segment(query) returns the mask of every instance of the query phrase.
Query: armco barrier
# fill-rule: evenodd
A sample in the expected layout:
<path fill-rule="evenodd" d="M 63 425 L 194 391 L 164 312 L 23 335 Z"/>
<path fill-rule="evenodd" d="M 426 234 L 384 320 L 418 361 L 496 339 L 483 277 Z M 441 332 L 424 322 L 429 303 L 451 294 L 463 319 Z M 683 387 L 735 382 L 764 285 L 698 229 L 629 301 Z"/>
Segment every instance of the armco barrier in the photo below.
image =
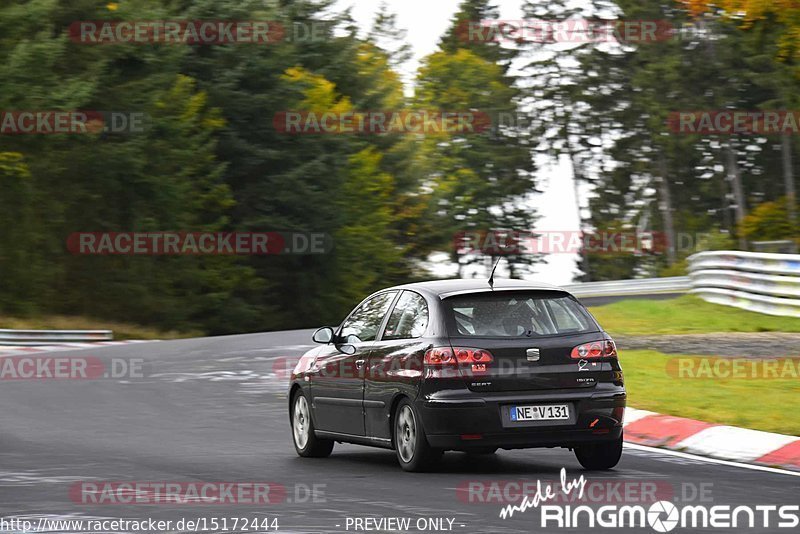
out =
<path fill-rule="evenodd" d="M 111 330 L 18 330 L 0 329 L 0 345 L 17 346 L 34 346 L 73 342 L 86 342 L 109 341 L 113 340 L 113 334 Z"/>
<path fill-rule="evenodd" d="M 579 283 L 562 286 L 578 298 L 616 296 L 624 296 L 670 294 L 687 292 L 691 289 L 689 277 L 670 277 L 666 278 L 636 279 Z"/>
<path fill-rule="evenodd" d="M 800 255 L 789 254 L 756 253 L 736 251 L 712 251 L 698 253 L 688 258 L 692 292 L 707 301 L 771 315 L 800 317 Z"/>
<path fill-rule="evenodd" d="M 800 317 L 800 255 L 759 253 L 732 251 L 714 251 L 695 254 L 689 258 L 690 276 L 578 283 L 562 286 L 578 298 L 670 294 L 690 292 L 709 302 L 737 307 L 765 314 Z M 73 342 L 113 341 L 112 330 L 14 330 L 0 329 L 0 345 L 31 346 Z"/>

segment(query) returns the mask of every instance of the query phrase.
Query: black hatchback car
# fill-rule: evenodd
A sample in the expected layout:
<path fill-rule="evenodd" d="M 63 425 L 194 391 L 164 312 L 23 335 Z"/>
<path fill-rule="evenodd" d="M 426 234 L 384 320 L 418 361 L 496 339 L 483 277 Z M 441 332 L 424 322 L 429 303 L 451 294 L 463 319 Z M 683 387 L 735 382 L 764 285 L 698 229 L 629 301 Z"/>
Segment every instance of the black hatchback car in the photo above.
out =
<path fill-rule="evenodd" d="M 289 394 L 289 410 L 295 448 L 301 457 L 328 457 L 337 441 L 395 449 L 401 467 L 412 472 L 427 468 L 448 449 L 489 455 L 499 448 L 564 447 L 574 450 L 579 462 L 587 469 L 607 469 L 617 465 L 622 453 L 622 428 L 626 394 L 615 344 L 584 307 L 569 293 L 556 287 L 515 280 L 449 280 L 408 284 L 378 291 L 361 302 L 338 328 L 320 328 L 312 338 L 322 345 L 304 354 L 293 371 Z"/>

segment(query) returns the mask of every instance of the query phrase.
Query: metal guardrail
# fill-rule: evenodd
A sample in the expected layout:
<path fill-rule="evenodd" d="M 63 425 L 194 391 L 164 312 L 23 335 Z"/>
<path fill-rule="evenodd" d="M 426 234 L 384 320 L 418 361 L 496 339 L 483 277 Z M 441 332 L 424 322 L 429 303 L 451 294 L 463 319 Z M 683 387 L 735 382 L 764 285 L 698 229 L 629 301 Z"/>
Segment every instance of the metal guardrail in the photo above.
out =
<path fill-rule="evenodd" d="M 602 297 L 611 296 L 628 296 L 683 293 L 688 292 L 691 288 L 689 277 L 675 277 L 608 281 L 588 282 L 561 286 L 578 298 Z"/>
<path fill-rule="evenodd" d="M 800 317 L 800 255 L 786 254 L 754 253 L 737 251 L 714 251 L 700 253 L 688 257 L 690 276 L 676 277 L 590 282 L 561 286 L 578 298 L 671 294 L 690 292 L 709 302 L 737 307 L 765 314 Z M 113 341 L 113 333 L 109 330 L 16 330 L 0 329 L 0 345 L 32 346 L 71 342 Z"/>
<path fill-rule="evenodd" d="M 22 330 L 0 329 L 0 346 L 31 346 L 44 345 L 73 342 L 87 342 L 108 341 L 113 340 L 113 332 L 110 330 Z"/>
<path fill-rule="evenodd" d="M 688 258 L 692 292 L 707 301 L 771 315 L 800 317 L 800 255 L 794 254 L 759 253 L 736 251 L 713 251 L 698 253 Z"/>

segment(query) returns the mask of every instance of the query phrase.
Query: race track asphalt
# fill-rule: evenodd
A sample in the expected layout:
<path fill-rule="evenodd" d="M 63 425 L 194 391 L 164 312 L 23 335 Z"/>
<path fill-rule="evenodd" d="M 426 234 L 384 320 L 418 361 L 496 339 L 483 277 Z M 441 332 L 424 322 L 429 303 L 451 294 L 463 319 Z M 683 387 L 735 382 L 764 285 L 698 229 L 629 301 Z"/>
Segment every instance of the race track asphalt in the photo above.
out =
<path fill-rule="evenodd" d="M 499 518 L 503 491 L 515 496 L 516 482 L 555 481 L 564 466 L 569 480 L 584 475 L 598 500 L 591 504 L 652 504 L 638 493 L 656 488 L 658 499 L 684 504 L 749 505 L 798 504 L 800 478 L 779 472 L 761 471 L 672 455 L 661 451 L 628 448 L 616 470 L 600 474 L 584 472 L 569 451 L 558 449 L 503 451 L 487 458 L 448 453 L 435 473 L 413 474 L 400 471 L 392 451 L 337 444 L 330 459 L 303 459 L 295 456 L 288 422 L 284 358 L 292 362 L 310 346 L 310 331 L 294 331 L 144 343 L 46 354 L 123 361 L 143 360 L 142 377 L 88 380 L 0 380 L 0 518 L 150 518 L 176 521 L 182 518 L 277 517 L 281 532 L 353 532 L 353 518 L 450 518 L 455 532 L 589 532 L 589 528 L 540 528 L 538 508 L 504 519 Z M 273 504 L 87 504 L 69 493 L 76 484 L 89 481 L 260 482 L 270 482 L 286 488 L 286 497 Z M 723 532 L 797 532 L 773 527 L 766 529 L 708 529 Z M 643 529 L 599 529 L 611 532 L 656 532 L 649 526 Z M 308 494 L 317 484 L 314 503 Z M 674 532 L 699 532 L 677 528 Z"/>

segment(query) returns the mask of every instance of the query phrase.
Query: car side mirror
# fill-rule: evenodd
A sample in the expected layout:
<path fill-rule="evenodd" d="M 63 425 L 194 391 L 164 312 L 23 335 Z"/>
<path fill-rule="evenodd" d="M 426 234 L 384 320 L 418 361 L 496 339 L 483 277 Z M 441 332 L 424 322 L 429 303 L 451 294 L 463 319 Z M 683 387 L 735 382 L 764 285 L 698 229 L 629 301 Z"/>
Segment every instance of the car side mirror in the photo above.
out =
<path fill-rule="evenodd" d="M 330 343 L 334 336 L 334 330 L 330 327 L 322 327 L 315 331 L 312 337 L 312 340 L 317 343 L 324 344 Z"/>

